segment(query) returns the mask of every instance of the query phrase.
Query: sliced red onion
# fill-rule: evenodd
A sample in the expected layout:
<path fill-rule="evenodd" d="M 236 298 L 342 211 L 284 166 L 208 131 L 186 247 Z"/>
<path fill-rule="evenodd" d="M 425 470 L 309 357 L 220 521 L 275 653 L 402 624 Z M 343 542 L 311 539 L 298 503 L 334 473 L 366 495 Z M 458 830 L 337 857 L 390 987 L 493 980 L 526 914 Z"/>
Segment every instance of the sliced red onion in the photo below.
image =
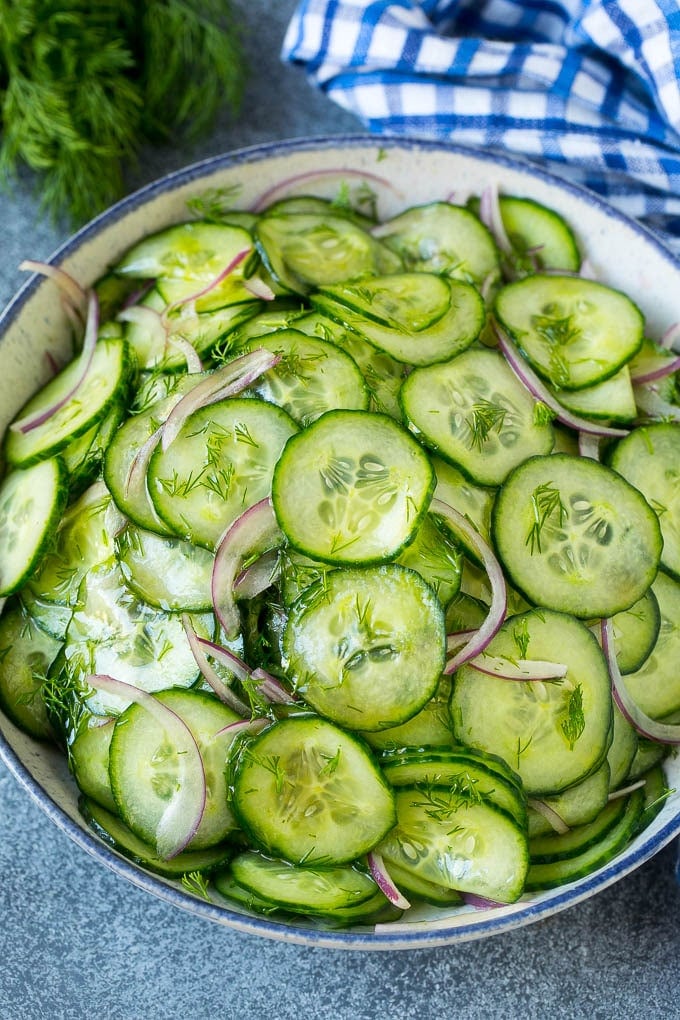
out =
<path fill-rule="evenodd" d="M 480 196 L 479 215 L 481 220 L 491 232 L 499 248 L 504 252 L 510 254 L 513 248 L 506 231 L 501 212 L 498 189 L 496 185 L 489 185 L 483 189 Z"/>
<path fill-rule="evenodd" d="M 171 410 L 162 428 L 161 444 L 164 451 L 168 449 L 179 433 L 185 421 L 194 411 L 236 394 L 249 387 L 262 374 L 280 362 L 280 356 L 259 348 L 229 362 L 208 376 L 183 396 Z"/>
<path fill-rule="evenodd" d="M 242 571 L 234 584 L 234 594 L 239 599 L 251 599 L 256 597 L 271 586 L 276 579 L 280 571 L 280 559 L 277 548 L 264 554 Z"/>
<path fill-rule="evenodd" d="M 235 721 L 226 725 L 215 734 L 215 738 L 230 734 L 235 738 L 240 735 L 260 733 L 262 729 L 271 724 L 271 719 L 264 717 L 256 717 L 251 719 Z"/>
<path fill-rule="evenodd" d="M 596 281 L 598 278 L 598 274 L 592 262 L 586 257 L 582 262 L 578 274 L 581 278 Z"/>
<path fill-rule="evenodd" d="M 631 372 L 631 380 L 633 384 L 642 384 L 654 381 L 675 373 L 680 370 L 680 355 L 663 360 L 662 364 L 658 364 L 658 359 L 653 359 L 657 367 L 635 373 Z"/>
<path fill-rule="evenodd" d="M 453 652 L 465 645 L 477 633 L 477 629 L 470 629 L 468 630 L 452 632 L 447 635 L 446 649 L 447 653 Z"/>
<path fill-rule="evenodd" d="M 461 892 L 461 897 L 464 903 L 477 909 L 494 909 L 506 906 L 508 905 L 470 892 Z"/>
<path fill-rule="evenodd" d="M 547 820 L 553 830 L 560 834 L 565 834 L 570 831 L 570 828 L 557 812 L 549 805 L 545 801 L 538 799 L 528 798 L 527 803 L 528 806 Z"/>
<path fill-rule="evenodd" d="M 137 325 L 151 335 L 154 346 L 162 348 L 166 345 L 168 332 L 160 312 L 150 307 L 138 304 L 124 307 L 116 316 L 119 321 Z"/>
<path fill-rule="evenodd" d="M 465 516 L 440 499 L 434 498 L 430 505 L 430 511 L 444 518 L 454 532 L 462 534 L 467 544 L 477 554 L 487 573 L 491 588 L 491 602 L 487 616 L 482 624 L 447 663 L 444 672 L 452 673 L 459 667 L 484 651 L 501 626 L 505 617 L 507 606 L 507 593 L 503 571 L 492 549 Z"/>
<path fill-rule="evenodd" d="M 168 737 L 175 750 L 178 779 L 176 789 L 160 819 L 156 833 L 156 850 L 162 859 L 169 860 L 185 849 L 198 830 L 204 812 L 207 794 L 204 766 L 198 745 L 188 726 L 175 712 L 152 695 L 129 684 L 107 675 L 98 674 L 87 676 L 86 683 L 93 688 L 137 704 L 152 716 Z"/>
<path fill-rule="evenodd" d="M 185 358 L 188 374 L 201 374 L 203 371 L 203 364 L 195 348 L 188 339 L 184 337 L 170 334 L 168 338 L 168 344 L 177 347 L 183 354 Z"/>
<path fill-rule="evenodd" d="M 293 704 L 299 700 L 296 695 L 286 689 L 277 678 L 267 672 L 263 669 L 258 667 L 251 672 L 251 680 L 256 682 L 258 693 L 262 695 L 266 700 L 272 703 L 283 704 Z"/>
<path fill-rule="evenodd" d="M 608 796 L 608 801 L 616 800 L 628 795 L 638 789 L 644 788 L 646 784 L 646 779 L 643 778 L 627 786 L 611 792 Z"/>
<path fill-rule="evenodd" d="M 587 457 L 596 461 L 600 461 L 600 444 L 602 437 L 593 433 L 588 433 L 580 431 L 578 435 L 578 444 L 579 454 L 583 457 Z"/>
<path fill-rule="evenodd" d="M 378 886 L 385 896 L 392 904 L 400 909 L 405 910 L 410 908 L 411 904 L 402 894 L 393 881 L 384 863 L 382 856 L 377 851 L 370 851 L 367 856 L 368 865 L 372 876 Z"/>
<path fill-rule="evenodd" d="M 266 301 L 270 301 L 274 300 L 276 296 L 274 292 L 265 281 L 258 277 L 253 276 L 243 281 L 245 289 L 255 297 Z"/>
<path fill-rule="evenodd" d="M 680 421 L 680 406 L 671 403 L 660 396 L 656 387 L 652 384 L 634 385 L 634 395 L 637 408 L 653 419 L 671 421 Z"/>
<path fill-rule="evenodd" d="M 19 270 L 33 272 L 45 276 L 53 281 L 61 291 L 72 311 L 76 313 L 81 323 L 85 317 L 85 311 L 88 299 L 86 291 L 68 272 L 57 266 L 37 260 L 23 260 L 19 266 Z"/>
<path fill-rule="evenodd" d="M 484 652 L 470 660 L 468 664 L 480 672 L 500 679 L 512 681 L 546 681 L 565 678 L 568 668 L 566 664 L 542 660 L 531 660 L 523 659 L 511 660 L 505 657 L 488 655 Z"/>
<path fill-rule="evenodd" d="M 229 686 L 217 673 L 208 661 L 205 644 L 211 644 L 199 638 L 194 629 L 188 614 L 184 613 L 181 618 L 190 647 L 202 675 L 220 700 L 238 714 L 244 717 L 250 715 L 250 709 L 233 692 Z"/>
<path fill-rule="evenodd" d="M 499 347 L 516 376 L 534 398 L 545 404 L 553 411 L 558 420 L 576 431 L 615 438 L 626 436 L 629 431 L 605 426 L 573 414 L 563 407 L 546 387 L 516 348 L 512 342 L 499 327 L 495 326 Z"/>
<path fill-rule="evenodd" d="M 236 638 L 240 630 L 240 618 L 234 593 L 235 583 L 243 568 L 244 562 L 252 556 L 266 552 L 281 544 L 283 537 L 277 522 L 271 500 L 267 497 L 250 507 L 234 521 L 224 534 L 217 547 L 212 576 L 212 596 L 214 611 L 228 639 Z"/>
<path fill-rule="evenodd" d="M 146 479 L 149 465 L 152 455 L 162 436 L 162 426 L 159 426 L 139 449 L 131 461 L 125 478 L 123 491 L 126 499 L 131 491 L 146 487 Z"/>
<path fill-rule="evenodd" d="M 394 184 L 385 178 L 367 171 L 341 167 L 319 170 L 302 172 L 284 179 L 261 194 L 251 208 L 253 212 L 258 213 L 264 210 L 279 196 L 285 195 L 297 185 L 331 177 L 352 178 L 366 179 L 382 185 L 394 192 L 396 191 Z"/>
<path fill-rule="evenodd" d="M 251 674 L 250 667 L 239 657 L 229 649 L 208 639 L 198 637 L 198 641 L 204 653 L 219 662 L 237 677 L 241 682 L 249 681 Z"/>
<path fill-rule="evenodd" d="M 75 374 L 76 378 L 70 389 L 60 398 L 52 404 L 20 419 L 16 420 L 10 425 L 10 429 L 25 434 L 42 425 L 51 418 L 69 402 L 74 398 L 84 381 L 91 365 L 98 336 L 99 320 L 99 309 L 98 300 L 94 291 L 90 291 L 88 297 L 87 314 L 83 346 L 76 365 Z"/>
<path fill-rule="evenodd" d="M 680 322 L 676 322 L 665 330 L 660 339 L 660 344 L 665 348 L 671 350 L 675 349 L 676 345 L 680 344 Z"/>
<path fill-rule="evenodd" d="M 672 745 L 680 745 L 680 724 L 669 724 L 653 719 L 640 709 L 628 692 L 619 669 L 615 649 L 612 619 L 608 618 L 601 621 L 601 636 L 602 648 L 607 662 L 612 683 L 613 698 L 622 714 L 641 735 L 656 742 Z"/>

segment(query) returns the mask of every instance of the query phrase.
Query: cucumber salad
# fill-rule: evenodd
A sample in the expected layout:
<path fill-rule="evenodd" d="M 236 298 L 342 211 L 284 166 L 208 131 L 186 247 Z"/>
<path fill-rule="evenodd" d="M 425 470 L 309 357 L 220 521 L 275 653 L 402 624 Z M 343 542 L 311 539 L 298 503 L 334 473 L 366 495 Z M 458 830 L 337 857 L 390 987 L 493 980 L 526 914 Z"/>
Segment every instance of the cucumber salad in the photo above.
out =
<path fill-rule="evenodd" d="M 323 926 L 377 925 L 453 909 L 490 908 L 581 878 L 611 860 L 652 820 L 668 795 L 662 759 L 680 742 L 680 404 L 674 323 L 661 338 L 649 336 L 635 299 L 597 279 L 565 218 L 531 198 L 488 189 L 460 204 L 442 198 L 379 221 L 352 179 L 332 198 L 316 196 L 310 174 L 308 193 L 280 193 L 249 211 L 197 198 L 182 221 L 138 242 L 90 289 L 50 263 L 24 266 L 50 277 L 73 325 L 74 354 L 24 406 L 6 431 L 0 501 L 0 706 L 16 726 L 65 750 L 86 823 L 117 852 L 218 904 Z"/>

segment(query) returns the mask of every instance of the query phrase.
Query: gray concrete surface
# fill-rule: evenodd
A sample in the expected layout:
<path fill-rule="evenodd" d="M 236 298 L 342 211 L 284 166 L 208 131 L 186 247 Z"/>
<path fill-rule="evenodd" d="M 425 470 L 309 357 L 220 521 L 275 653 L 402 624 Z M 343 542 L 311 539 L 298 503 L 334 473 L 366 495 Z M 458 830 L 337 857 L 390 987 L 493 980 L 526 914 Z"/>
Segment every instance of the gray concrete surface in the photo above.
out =
<path fill-rule="evenodd" d="M 397 953 L 363 954 L 292 946 L 234 933 L 179 910 L 124 882 L 85 854 L 49 821 L 0 765 L 0 1019 L 5 1020 L 90 1020 L 167 1020 L 223 1018 L 245 1020 L 408 1020 L 521 1018 L 679 1018 L 680 892 L 674 878 L 675 849 L 671 846 L 634 873 L 588 902 L 525 929 L 454 947 Z M 203 156 L 275 138 L 358 130 L 357 123 L 311 89 L 300 72 L 281 65 L 277 53 L 294 1 L 240 0 L 238 6 L 248 26 L 248 47 L 253 72 L 239 122 L 220 124 L 212 137 L 193 150 L 170 148 L 146 153 L 129 182 L 131 188 Z M 12 196 L 0 193 L 0 303 L 7 301 L 21 280 L 16 268 L 22 257 L 44 258 L 68 235 L 68 228 L 41 220 L 30 188 L 17 188 Z"/>

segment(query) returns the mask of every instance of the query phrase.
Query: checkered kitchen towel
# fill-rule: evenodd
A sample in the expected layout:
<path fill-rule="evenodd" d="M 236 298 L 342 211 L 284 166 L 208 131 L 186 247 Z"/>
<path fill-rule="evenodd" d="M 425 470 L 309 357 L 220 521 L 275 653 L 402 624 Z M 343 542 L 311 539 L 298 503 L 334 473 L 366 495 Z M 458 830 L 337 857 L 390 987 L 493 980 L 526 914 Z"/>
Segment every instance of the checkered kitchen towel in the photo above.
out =
<path fill-rule="evenodd" d="M 430 137 L 527 156 L 605 196 L 613 204 L 655 230 L 680 255 L 680 0 L 362 0 L 301 0 L 282 44 L 284 59 L 303 65 L 311 79 L 339 104 L 358 116 L 371 132 Z"/>

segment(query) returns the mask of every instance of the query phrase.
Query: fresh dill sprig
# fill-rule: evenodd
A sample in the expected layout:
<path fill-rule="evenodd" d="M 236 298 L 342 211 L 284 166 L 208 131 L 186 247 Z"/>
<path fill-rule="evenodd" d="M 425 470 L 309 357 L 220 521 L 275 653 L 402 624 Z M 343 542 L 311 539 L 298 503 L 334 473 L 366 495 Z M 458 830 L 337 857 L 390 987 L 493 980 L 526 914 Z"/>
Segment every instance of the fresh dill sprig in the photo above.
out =
<path fill-rule="evenodd" d="M 193 871 L 182 874 L 181 885 L 191 893 L 209 901 L 208 882 L 203 873 L 199 871 Z"/>
<path fill-rule="evenodd" d="M 67 0 L 55 5 L 37 0 L 0 0 L 0 179 L 11 181 L 25 166 L 37 174 L 43 209 L 80 224 L 124 193 L 124 168 L 131 165 L 145 142 L 172 139 L 180 134 L 193 139 L 208 131 L 221 109 L 237 110 L 245 75 L 240 36 L 228 0 L 122 0 L 115 4 L 107 0 Z"/>
<path fill-rule="evenodd" d="M 541 552 L 541 534 L 548 521 L 555 515 L 559 528 L 563 525 L 567 512 L 558 489 L 549 482 L 538 486 L 531 495 L 531 500 L 533 520 L 526 539 L 526 543 L 530 549 L 530 553 Z"/>
<path fill-rule="evenodd" d="M 465 420 L 469 430 L 471 447 L 481 451 L 491 432 L 501 433 L 508 409 L 485 399 L 482 399 L 471 407 L 470 414 Z"/>
<path fill-rule="evenodd" d="M 567 694 L 565 707 L 566 717 L 561 723 L 561 730 L 568 742 L 571 750 L 585 729 L 585 718 L 583 708 L 583 699 L 582 684 L 577 684 L 575 688 Z"/>

